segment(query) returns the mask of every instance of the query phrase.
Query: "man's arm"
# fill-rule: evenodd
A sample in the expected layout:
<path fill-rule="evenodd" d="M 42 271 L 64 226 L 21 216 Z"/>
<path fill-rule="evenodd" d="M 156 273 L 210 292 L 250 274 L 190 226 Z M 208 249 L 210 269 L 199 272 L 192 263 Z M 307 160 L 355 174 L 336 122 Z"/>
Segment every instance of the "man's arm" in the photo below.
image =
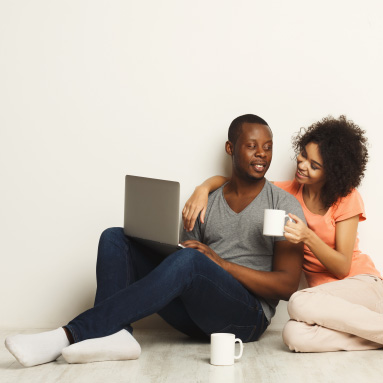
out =
<path fill-rule="evenodd" d="M 298 289 L 302 267 L 303 257 L 303 244 L 294 244 L 287 241 L 279 241 L 274 244 L 274 257 L 272 271 L 260 271 L 226 261 L 220 257 L 209 247 L 197 241 L 190 240 L 183 242 L 184 246 L 197 249 L 228 272 L 248 289 L 249 291 L 258 296 L 268 299 L 288 300 L 293 293 Z"/>

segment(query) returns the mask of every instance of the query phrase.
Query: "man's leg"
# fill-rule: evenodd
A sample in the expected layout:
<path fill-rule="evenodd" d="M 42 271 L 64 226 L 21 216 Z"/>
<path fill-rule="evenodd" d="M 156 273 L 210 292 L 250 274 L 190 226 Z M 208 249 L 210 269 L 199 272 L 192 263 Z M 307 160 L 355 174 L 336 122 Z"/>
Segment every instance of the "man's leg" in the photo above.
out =
<path fill-rule="evenodd" d="M 165 257 L 154 253 L 143 246 L 133 241 L 125 235 L 122 228 L 111 228 L 104 231 L 101 236 L 98 248 L 98 252 L 96 272 L 97 280 L 97 291 L 95 301 L 96 305 L 150 273 L 154 268 L 160 264 Z M 176 329 L 192 337 L 203 337 L 204 335 L 191 319 L 187 313 L 180 299 L 176 298 L 173 302 L 169 303 L 166 309 L 158 313 L 166 321 Z M 132 328 L 130 325 L 125 328 L 132 333 Z"/>
<path fill-rule="evenodd" d="M 257 340 L 268 325 L 259 301 L 228 273 L 205 256 L 196 250 L 186 249 L 169 256 L 165 261 L 146 277 L 134 284 L 123 290 L 125 296 L 124 305 L 118 312 L 113 309 L 120 298 L 118 293 L 99 306 L 109 306 L 106 315 L 112 318 L 103 318 L 105 321 L 98 331 L 103 331 L 110 326 L 115 315 L 127 315 L 128 321 L 133 320 L 131 315 L 136 315 L 135 320 L 156 311 L 177 328 L 186 333 L 208 339 L 208 335 L 213 332 L 232 332 L 245 342 Z M 98 360 L 111 360 L 107 354 L 108 347 L 106 346 L 111 338 L 117 338 L 121 335 L 120 331 L 112 335 L 102 336 L 96 339 L 88 339 L 77 343 L 63 350 L 63 356 L 70 363 L 81 363 Z M 68 326 L 72 329 L 90 331 L 83 325 L 90 320 L 94 320 L 93 316 L 101 307 L 96 307 L 74 319 Z M 131 291 L 141 283 L 143 298 L 134 300 L 134 305 L 129 304 L 132 300 Z M 81 336 L 92 337 L 81 332 Z M 129 307 L 133 308 L 136 313 L 132 313 Z M 118 342 L 114 342 L 114 351 Z M 165 304 L 163 309 L 157 309 Z"/>
<path fill-rule="evenodd" d="M 202 254 L 192 249 L 186 249 L 170 256 L 156 269 L 146 277 L 124 290 L 126 292 L 134 288 L 142 281 L 143 295 L 148 299 L 146 295 L 150 293 L 150 300 L 142 306 L 142 301 L 136 301 L 134 309 L 139 311 L 144 309 L 147 314 L 158 311 L 161 316 L 181 331 L 193 336 L 204 337 L 206 340 L 211 332 L 233 332 L 245 342 L 258 339 L 268 325 L 259 301 L 253 296 L 233 277 Z M 79 363 L 97 360 L 109 360 L 104 344 L 111 337 L 118 336 L 121 332 L 96 339 L 92 339 L 81 341 L 63 350 L 63 356 L 69 363 Z M 155 306 L 148 312 L 148 306 L 153 305 L 159 307 L 165 304 L 164 308 L 158 310 Z M 128 294 L 125 306 L 129 308 L 130 294 Z M 110 322 L 106 320 L 104 328 L 109 326 Z M 78 323 L 79 316 L 72 322 Z M 114 295 L 107 303 L 116 298 Z M 109 315 L 115 315 L 109 309 Z M 138 319 L 143 314 L 136 314 Z M 129 316 L 133 313 L 126 312 Z M 93 350 L 99 350 L 96 354 Z"/>
<path fill-rule="evenodd" d="M 165 258 L 157 254 L 142 245 L 135 242 L 125 235 L 122 228 L 116 227 L 107 229 L 101 235 L 98 247 L 98 251 L 96 269 L 97 288 L 94 306 L 97 305 L 148 274 Z M 125 328 L 132 334 L 133 330 L 129 323 Z"/>
<path fill-rule="evenodd" d="M 97 290 L 95 300 L 96 305 L 107 299 L 151 272 L 154 268 L 160 264 L 164 257 L 154 253 L 153 251 L 133 241 L 125 235 L 122 228 L 117 227 L 106 229 L 101 235 L 98 247 L 98 251 L 96 268 Z"/>
<path fill-rule="evenodd" d="M 197 326 L 197 325 L 191 318 L 185 307 L 185 306 L 180 297 L 177 297 L 172 301 L 165 307 L 156 313 L 170 325 L 177 330 L 193 338 L 204 340 L 208 340 L 209 336 Z"/>
<path fill-rule="evenodd" d="M 95 306 L 136 281 L 146 275 L 158 265 L 163 258 L 156 254 L 152 254 L 148 249 L 133 242 L 123 234 L 123 228 L 112 228 L 104 231 L 100 237 L 97 261 L 97 289 Z M 6 337 L 6 346 L 22 365 L 27 366 L 45 363 L 53 360 L 60 356 L 62 349 L 69 345 L 68 338 L 72 338 L 70 333 L 66 328 L 60 328 L 50 332 L 30 335 L 18 335 Z M 117 352 L 116 358 L 121 358 L 122 352 L 125 352 L 125 358 L 137 358 L 140 353 L 140 346 L 130 334 L 125 334 L 121 331 L 118 339 L 113 338 L 113 346 Z M 128 323 L 124 328 L 131 333 L 132 327 Z M 112 353 L 109 351 L 109 357 L 113 358 Z"/>
<path fill-rule="evenodd" d="M 193 249 L 184 249 L 169 256 L 156 268 L 149 274 L 93 308 L 78 316 L 67 325 L 71 332 L 76 342 L 92 338 L 107 336 L 115 333 L 122 329 L 125 325 L 159 311 L 163 309 L 177 297 L 181 298 L 192 320 L 206 333 L 223 329 L 232 323 L 241 325 L 241 320 L 245 315 L 245 309 L 248 305 L 253 320 L 259 317 L 260 304 L 252 304 L 251 299 L 252 295 L 237 281 L 229 274 L 204 255 Z M 245 301 L 239 309 L 233 310 L 233 306 L 241 300 Z M 207 308 L 214 318 L 210 318 L 206 313 Z M 214 291 L 217 295 L 212 298 L 210 291 Z M 205 309 L 196 310 L 197 305 Z M 220 292 L 219 301 L 217 298 Z"/>
<path fill-rule="evenodd" d="M 265 328 L 267 324 L 264 319 L 263 313 L 258 301 L 237 281 L 229 274 L 204 255 L 193 249 L 184 249 L 169 256 L 156 268 L 143 278 L 125 288 L 74 319 L 66 326 L 70 331 L 76 343 L 87 339 L 105 337 L 118 333 L 128 324 L 163 309 L 177 297 L 181 298 L 192 320 L 207 334 L 211 332 L 229 330 L 241 335 L 244 341 L 255 340 Z M 72 346 L 67 348 L 69 354 Z M 215 295 L 209 292 L 215 290 Z"/>
<path fill-rule="evenodd" d="M 216 332 L 226 332 L 233 333 L 244 342 L 248 342 L 258 340 L 267 327 L 268 322 L 264 314 L 260 301 L 253 295 L 239 282 L 234 277 L 205 257 L 200 259 L 200 263 L 197 262 L 196 270 L 196 274 L 194 286 L 186 291 L 178 298 L 190 318 L 200 330 L 205 339 L 209 339 L 210 334 Z M 166 315 L 174 320 L 178 320 L 179 312 L 172 312 L 168 306 L 158 313 L 162 316 Z"/>
<path fill-rule="evenodd" d="M 285 331 L 286 344 L 291 348 L 303 351 L 301 344 L 305 342 L 302 338 L 306 334 L 309 341 L 304 351 L 308 351 L 310 346 L 313 352 L 317 350 L 325 351 L 351 349 L 355 347 L 356 351 L 365 347 L 378 348 L 377 344 L 383 345 L 383 281 L 379 278 L 373 276 L 362 275 L 296 292 L 290 299 L 288 309 L 291 319 L 314 326 L 310 329 L 305 326 L 301 326 L 293 322 L 290 323 Z M 335 330 L 338 334 L 333 333 L 334 339 L 338 344 L 331 343 L 327 345 L 326 340 L 330 334 L 325 329 Z M 299 333 L 300 339 L 294 339 L 294 333 Z"/>
<path fill-rule="evenodd" d="M 99 245 L 96 271 L 97 277 L 97 289 L 95 305 L 99 304 L 121 290 L 145 276 L 161 263 L 164 257 L 153 253 L 152 251 L 128 238 L 123 232 L 123 228 L 112 228 L 104 231 L 101 236 Z M 130 325 L 124 327 L 130 334 L 123 330 L 109 336 L 78 343 L 62 353 L 68 363 L 84 363 L 107 360 L 125 360 L 138 358 L 141 352 L 141 348 L 135 339 L 130 335 L 134 331 Z M 177 318 L 168 318 L 167 322 L 180 331 L 190 336 L 200 337 L 204 335 L 190 318 L 185 310 L 181 301 L 176 299 L 168 305 L 170 310 L 177 312 Z"/>
<path fill-rule="evenodd" d="M 158 312 L 163 319 L 180 331 L 192 337 L 208 340 L 212 332 L 229 332 L 233 333 L 244 342 L 257 341 L 267 327 L 268 323 L 259 300 L 246 289 L 232 276 L 209 259 L 201 257 L 195 269 L 196 279 L 201 278 L 199 285 L 189 289 Z"/>

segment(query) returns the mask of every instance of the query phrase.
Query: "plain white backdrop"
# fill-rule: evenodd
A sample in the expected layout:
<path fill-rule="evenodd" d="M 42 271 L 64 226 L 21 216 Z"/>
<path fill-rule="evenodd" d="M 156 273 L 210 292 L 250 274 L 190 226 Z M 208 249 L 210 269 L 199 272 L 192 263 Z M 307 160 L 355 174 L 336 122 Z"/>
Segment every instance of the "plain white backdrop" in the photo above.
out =
<path fill-rule="evenodd" d="M 273 162 L 267 177 L 271 180 L 284 180 L 292 177 L 294 166 L 290 141 L 294 133 L 324 116 L 345 114 L 365 129 L 371 144 L 368 171 L 360 190 L 364 198 L 368 220 L 360 225 L 361 246 L 382 272 L 383 262 L 380 241 L 383 210 L 381 201 L 382 131 L 383 6 L 381 1 L 324 0 L 320 2 L 303 0 L 278 1 L 172 0 L 155 1 L 49 0 L 0 0 L 0 160 L 1 172 L 0 203 L 0 327 L 58 327 L 92 305 L 95 292 L 95 268 L 98 239 L 103 229 L 123 224 L 124 175 L 129 174 L 180 181 L 182 206 L 197 184 L 213 174 L 226 174 L 230 166 L 223 150 L 228 127 L 233 118 L 246 113 L 255 113 L 267 120 L 274 133 L 275 145 Z M 280 328 L 287 319 L 286 306 L 282 303 L 272 326 Z"/>

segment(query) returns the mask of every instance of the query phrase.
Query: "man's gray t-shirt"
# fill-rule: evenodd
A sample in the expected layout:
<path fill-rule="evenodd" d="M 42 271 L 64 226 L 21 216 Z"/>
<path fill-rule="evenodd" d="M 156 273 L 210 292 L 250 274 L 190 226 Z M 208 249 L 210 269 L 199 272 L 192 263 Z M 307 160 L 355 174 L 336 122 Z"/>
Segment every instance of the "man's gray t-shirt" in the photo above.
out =
<path fill-rule="evenodd" d="M 255 199 L 243 210 L 239 213 L 234 212 L 229 206 L 223 194 L 223 186 L 209 195 L 208 204 L 205 217 L 205 223 L 201 224 L 199 216 L 192 232 L 182 231 L 181 235 L 182 241 L 193 239 L 200 241 L 211 248 L 222 258 L 228 261 L 257 270 L 266 271 L 272 271 L 274 243 L 286 239 L 282 237 L 263 236 L 264 209 L 279 209 L 296 215 L 305 222 L 304 214 L 300 205 L 296 198 L 266 180 L 264 187 Z M 265 299 L 258 296 L 266 317 L 269 322 L 274 315 L 278 300 Z"/>

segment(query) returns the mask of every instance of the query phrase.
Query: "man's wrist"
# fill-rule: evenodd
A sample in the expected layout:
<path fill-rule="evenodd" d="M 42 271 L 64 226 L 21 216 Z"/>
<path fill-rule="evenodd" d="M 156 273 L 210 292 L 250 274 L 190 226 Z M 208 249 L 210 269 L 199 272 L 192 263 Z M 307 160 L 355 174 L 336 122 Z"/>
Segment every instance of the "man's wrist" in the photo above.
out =
<path fill-rule="evenodd" d="M 230 273 L 230 270 L 232 263 L 221 258 L 220 265 L 224 270 Z"/>

